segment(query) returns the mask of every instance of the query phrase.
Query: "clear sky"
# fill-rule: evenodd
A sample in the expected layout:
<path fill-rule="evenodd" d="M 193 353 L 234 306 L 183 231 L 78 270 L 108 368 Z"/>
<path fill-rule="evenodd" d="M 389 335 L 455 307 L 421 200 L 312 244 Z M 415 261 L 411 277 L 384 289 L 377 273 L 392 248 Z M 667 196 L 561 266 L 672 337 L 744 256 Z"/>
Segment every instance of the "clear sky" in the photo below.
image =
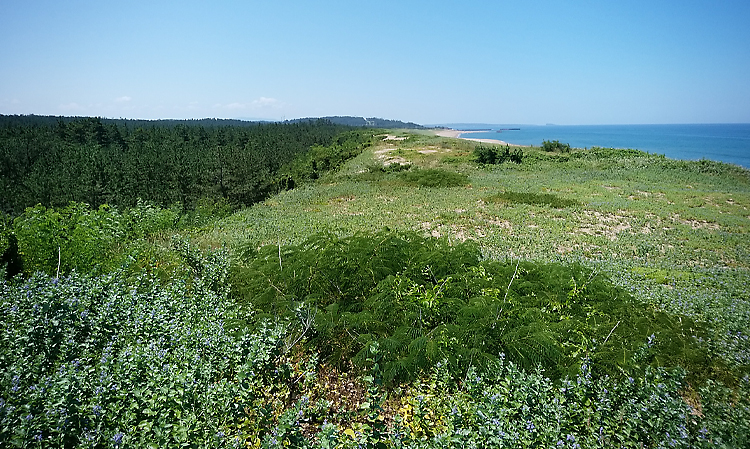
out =
<path fill-rule="evenodd" d="M 511 1 L 315 0 L 221 1 L 0 0 L 0 114 L 78 115 L 135 118 L 260 118 L 273 120 L 332 115 L 372 116 L 427 124 L 469 122 L 531 124 L 750 123 L 750 4 L 747 0 Z"/>

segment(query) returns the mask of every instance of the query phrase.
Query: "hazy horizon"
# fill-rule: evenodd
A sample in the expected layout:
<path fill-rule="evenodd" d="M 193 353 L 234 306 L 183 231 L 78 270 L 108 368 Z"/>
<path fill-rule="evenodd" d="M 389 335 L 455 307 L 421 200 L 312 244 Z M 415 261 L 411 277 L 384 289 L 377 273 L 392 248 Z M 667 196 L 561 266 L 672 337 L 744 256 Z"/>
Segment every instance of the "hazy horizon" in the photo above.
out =
<path fill-rule="evenodd" d="M 570 125 L 629 124 L 750 123 L 750 27 L 750 4 L 664 1 L 617 4 L 594 2 L 469 2 L 383 1 L 376 5 L 328 0 L 313 3 L 297 1 L 252 3 L 238 1 L 198 2 L 135 1 L 125 4 L 107 2 L 34 0 L 6 5 L 0 24 L 0 113 L 146 119 L 229 118 L 280 121 L 286 119 L 327 116 L 368 116 L 425 124 L 456 123 L 514 123 Z"/>

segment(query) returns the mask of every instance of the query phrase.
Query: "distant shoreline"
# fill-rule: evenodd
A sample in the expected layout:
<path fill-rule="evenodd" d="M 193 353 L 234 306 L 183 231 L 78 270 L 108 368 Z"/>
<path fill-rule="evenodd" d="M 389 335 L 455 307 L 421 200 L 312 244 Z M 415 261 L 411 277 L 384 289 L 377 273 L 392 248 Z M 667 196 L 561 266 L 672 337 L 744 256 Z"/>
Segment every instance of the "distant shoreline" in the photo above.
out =
<path fill-rule="evenodd" d="M 464 131 L 452 129 L 445 129 L 436 131 L 436 135 L 443 137 L 456 138 L 483 143 L 487 143 L 505 145 L 515 146 L 519 147 L 527 145 L 517 145 L 508 143 L 508 142 L 497 139 L 486 139 L 478 138 L 462 137 L 466 134 L 482 132 L 487 132 L 482 130 L 476 130 Z"/>
<path fill-rule="evenodd" d="M 590 148 L 595 147 L 633 149 L 681 160 L 699 160 L 703 158 L 737 165 L 750 169 L 750 124 L 691 124 L 629 125 L 558 125 L 554 126 L 532 125 L 522 125 L 519 130 L 496 132 L 465 133 L 458 130 L 490 129 L 497 130 L 516 126 L 504 124 L 491 125 L 483 123 L 467 124 L 446 124 L 442 135 L 455 137 L 474 138 L 501 139 L 521 145 L 540 146 L 545 141 L 558 141 L 569 144 L 573 148 Z"/>

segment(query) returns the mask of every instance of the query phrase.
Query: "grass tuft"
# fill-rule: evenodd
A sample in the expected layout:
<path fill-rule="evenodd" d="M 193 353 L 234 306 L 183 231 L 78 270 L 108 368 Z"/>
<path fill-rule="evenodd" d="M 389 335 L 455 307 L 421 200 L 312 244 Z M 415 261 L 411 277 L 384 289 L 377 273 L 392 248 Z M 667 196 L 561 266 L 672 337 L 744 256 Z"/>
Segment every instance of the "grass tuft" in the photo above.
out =
<path fill-rule="evenodd" d="M 523 192 L 506 191 L 489 197 L 485 201 L 492 203 L 500 203 L 523 204 L 542 206 L 549 206 L 555 208 L 563 208 L 577 206 L 582 204 L 575 200 L 563 198 L 552 194 L 538 194 Z"/>

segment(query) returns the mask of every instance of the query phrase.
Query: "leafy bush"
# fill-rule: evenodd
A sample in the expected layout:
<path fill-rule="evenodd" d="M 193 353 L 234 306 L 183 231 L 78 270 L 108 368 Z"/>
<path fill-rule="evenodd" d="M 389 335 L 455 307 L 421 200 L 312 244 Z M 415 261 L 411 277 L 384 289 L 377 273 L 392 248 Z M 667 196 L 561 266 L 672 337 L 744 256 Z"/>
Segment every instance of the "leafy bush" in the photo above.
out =
<path fill-rule="evenodd" d="M 747 394 L 734 403 L 726 397 L 716 402 L 714 393 L 702 396 L 711 406 L 703 408 L 705 415 L 686 404 L 681 395 L 684 380 L 680 372 L 648 367 L 636 374 L 618 379 L 593 377 L 585 362 L 579 374 L 555 384 L 540 371 L 525 371 L 501 358 L 490 364 L 486 370 L 470 370 L 462 382 L 456 382 L 449 376 L 445 366 L 438 366 L 429 378 L 414 385 L 402 401 L 399 411 L 403 447 L 435 448 L 526 447 L 603 448 L 614 447 L 746 447 L 750 440 L 747 417 L 749 403 Z M 733 393 L 723 385 L 712 384 L 719 396 Z M 714 414 L 713 406 L 720 404 L 723 411 Z M 750 385 L 745 380 L 741 391 L 745 393 Z M 737 427 L 731 431 L 727 426 L 728 422 Z"/>
<path fill-rule="evenodd" d="M 7 251 L 10 246 L 10 238 L 12 225 L 12 221 L 9 216 L 8 216 L 0 211 L 0 257 Z"/>
<path fill-rule="evenodd" d="M 610 159 L 614 160 L 621 159 L 628 159 L 646 156 L 648 153 L 633 149 L 614 148 L 592 147 L 585 151 L 578 151 L 572 154 L 573 156 L 581 158 L 598 159 Z"/>
<path fill-rule="evenodd" d="M 182 211 L 181 206 L 177 204 L 168 209 L 164 209 L 156 205 L 142 199 L 138 199 L 135 207 L 128 209 L 124 215 L 124 221 L 128 238 L 135 239 L 141 239 L 157 232 L 174 229 L 178 222 Z"/>
<path fill-rule="evenodd" d="M 198 200 L 196 204 L 195 212 L 205 220 L 210 219 L 224 218 L 228 216 L 233 212 L 233 208 L 225 198 L 215 199 L 205 197 Z"/>
<path fill-rule="evenodd" d="M 566 143 L 562 143 L 557 140 L 552 141 L 548 141 L 544 140 L 542 146 L 545 151 L 552 152 L 570 153 L 571 149 L 570 145 Z"/>
<path fill-rule="evenodd" d="M 284 329 L 266 326 L 253 334 L 232 331 L 226 324 L 233 316 L 222 279 L 227 270 L 226 254 L 217 253 L 199 261 L 193 260 L 197 268 L 190 286 L 182 279 L 165 286 L 147 275 L 129 282 L 118 272 L 95 278 L 75 274 L 58 279 L 38 273 L 19 285 L 0 283 L 0 446 L 37 447 L 186 447 L 230 447 L 238 441 L 259 442 L 272 428 L 288 397 L 291 366 L 282 356 Z M 268 392 L 276 395 L 266 401 Z"/>
<path fill-rule="evenodd" d="M 74 270 L 88 272 L 94 270 L 106 270 L 113 262 L 109 257 L 110 251 L 125 235 L 122 215 L 115 209 L 105 205 L 93 210 L 89 208 L 87 204 L 71 202 L 68 206 L 60 209 L 49 208 L 39 205 L 28 209 L 14 220 L 13 230 L 18 242 L 18 247 L 25 273 L 30 274 L 39 271 L 52 275 L 57 273 L 66 274 Z"/>
<path fill-rule="evenodd" d="M 52 275 L 61 274 L 67 274 L 74 270 L 85 273 L 100 274 L 126 265 L 135 270 L 156 268 L 157 253 L 165 252 L 154 247 L 151 237 L 158 236 L 164 237 L 164 233 L 202 224 L 217 217 L 206 215 L 201 208 L 185 212 L 178 203 L 167 209 L 139 199 L 136 206 L 121 213 L 116 209 L 105 205 L 93 210 L 83 203 L 71 203 L 65 208 L 56 209 L 39 206 L 29 209 L 14 221 L 13 227 L 5 232 L 9 247 L 9 252 L 5 259 L 12 264 L 11 271 L 17 273 L 22 262 L 26 275 L 39 271 Z M 219 202 L 211 212 L 222 214 L 228 209 L 227 202 Z M 19 244 L 15 248 L 16 238 Z M 163 276 L 164 281 L 170 276 Z M 19 256 L 15 256 L 17 248 Z"/>

